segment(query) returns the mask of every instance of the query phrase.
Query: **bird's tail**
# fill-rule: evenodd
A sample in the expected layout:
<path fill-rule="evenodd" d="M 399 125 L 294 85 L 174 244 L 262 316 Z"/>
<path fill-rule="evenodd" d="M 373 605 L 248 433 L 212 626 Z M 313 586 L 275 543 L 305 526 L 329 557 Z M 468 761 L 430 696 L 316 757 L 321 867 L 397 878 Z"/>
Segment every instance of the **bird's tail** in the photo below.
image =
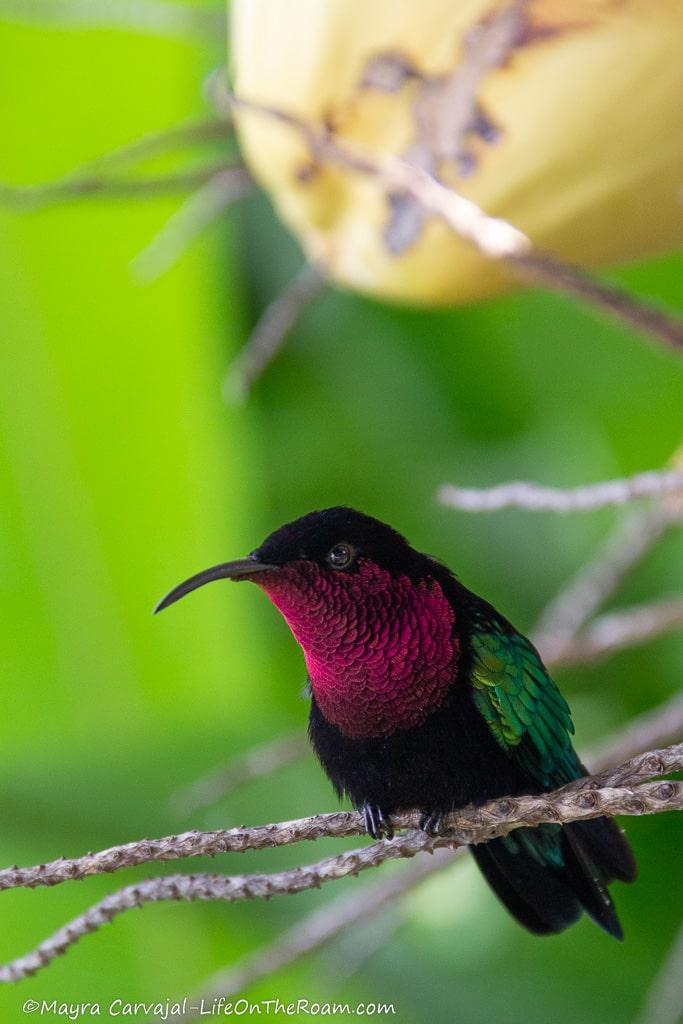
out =
<path fill-rule="evenodd" d="M 525 927 L 536 934 L 552 934 L 560 932 L 575 922 L 584 910 L 597 924 L 617 939 L 623 938 L 623 932 L 606 885 L 616 879 L 628 882 L 635 880 L 637 869 L 632 853 L 621 830 L 610 818 L 600 818 L 563 826 L 549 825 L 515 830 L 507 836 L 472 847 L 472 852 L 481 871 L 496 894 L 513 916 Z"/>

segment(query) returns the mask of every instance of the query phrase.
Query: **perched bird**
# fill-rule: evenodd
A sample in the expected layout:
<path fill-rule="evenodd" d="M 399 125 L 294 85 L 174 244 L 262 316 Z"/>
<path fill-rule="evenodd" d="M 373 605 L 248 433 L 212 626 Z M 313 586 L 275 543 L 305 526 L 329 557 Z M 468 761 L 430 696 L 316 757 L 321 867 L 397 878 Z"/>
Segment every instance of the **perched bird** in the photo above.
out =
<path fill-rule="evenodd" d="M 443 815 L 454 809 L 506 795 L 535 794 L 551 790 L 587 774 L 572 746 L 573 726 L 568 706 L 531 643 L 488 603 L 470 591 L 440 562 L 413 549 L 397 531 L 379 521 L 345 506 L 311 513 L 274 531 L 247 559 L 217 565 L 181 583 L 158 604 L 157 612 L 208 581 L 223 578 L 254 581 L 281 612 L 304 653 L 311 689 L 309 732 L 312 745 L 339 797 L 345 794 L 364 815 L 368 832 L 375 838 L 392 835 L 391 814 L 418 808 L 425 831 L 438 833 Z M 471 848 L 479 868 L 503 904 L 521 924 L 536 934 L 560 933 L 585 911 L 611 935 L 622 939 L 622 930 L 606 886 L 615 879 L 632 882 L 636 875 L 635 860 L 621 831 L 610 818 L 522 829 Z"/>

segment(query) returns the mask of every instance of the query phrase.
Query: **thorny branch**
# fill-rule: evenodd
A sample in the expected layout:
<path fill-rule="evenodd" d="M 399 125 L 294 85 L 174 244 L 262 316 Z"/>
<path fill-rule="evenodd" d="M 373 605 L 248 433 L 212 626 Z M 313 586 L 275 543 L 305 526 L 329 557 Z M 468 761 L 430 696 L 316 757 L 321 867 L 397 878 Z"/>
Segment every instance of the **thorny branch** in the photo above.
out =
<path fill-rule="evenodd" d="M 487 806 L 478 810 L 483 824 L 454 831 L 452 837 L 430 838 L 415 830 L 398 837 L 291 870 L 266 874 L 226 876 L 214 874 L 178 875 L 150 879 L 128 886 L 106 897 L 58 931 L 30 954 L 0 968 L 0 981 L 16 981 L 45 966 L 86 934 L 94 932 L 123 912 L 149 903 L 170 900 L 238 901 L 295 893 L 318 887 L 326 882 L 358 874 L 387 860 L 414 856 L 419 852 L 477 842 L 484 842 L 518 827 L 589 819 L 614 814 L 642 815 L 683 809 L 683 782 L 659 782 L 630 787 L 607 787 L 565 795 L 551 794 L 541 797 L 523 797 L 498 801 L 496 810 Z"/>
<path fill-rule="evenodd" d="M 683 769 L 683 743 L 638 755 L 615 770 L 581 779 L 556 791 L 538 796 L 507 797 L 453 812 L 443 820 L 448 833 L 434 838 L 419 830 L 419 815 L 414 811 L 393 816 L 394 828 L 405 832 L 394 839 L 382 841 L 292 870 L 265 874 L 226 876 L 214 874 L 180 875 L 143 880 L 107 896 L 42 943 L 31 953 L 0 968 L 0 981 L 15 981 L 37 971 L 78 941 L 128 909 L 164 900 L 245 900 L 299 892 L 358 873 L 392 859 L 411 857 L 419 852 L 486 841 L 520 827 L 588 819 L 613 814 L 641 815 L 683 809 L 683 781 L 642 781 Z M 363 816 L 357 812 L 320 815 L 292 822 L 209 833 L 187 833 L 183 836 L 133 843 L 70 861 L 63 860 L 27 869 L 11 868 L 0 872 L 0 888 L 30 887 L 54 884 L 149 861 L 290 844 L 307 839 L 364 834 Z"/>
<path fill-rule="evenodd" d="M 71 859 L 60 858 L 48 863 L 25 868 L 12 867 L 0 870 L 0 890 L 49 886 L 151 862 L 263 849 L 325 838 L 342 838 L 366 834 L 362 813 L 339 811 L 274 824 L 200 832 L 196 830 L 152 840 L 144 839 Z M 539 824 L 547 813 L 554 820 L 547 801 L 555 802 L 560 809 L 557 813 L 574 813 L 580 818 L 586 791 L 596 787 L 632 785 L 663 774 L 683 770 L 683 743 L 633 757 L 616 770 L 578 780 L 552 794 L 541 797 L 517 797 L 455 812 L 444 818 L 444 823 L 457 842 L 482 841 L 493 836 L 486 831 L 493 827 L 495 834 L 503 834 L 510 827 Z M 395 829 L 418 829 L 419 813 L 407 812 L 391 818 Z M 630 813 L 603 809 L 602 813 Z M 599 816 L 588 809 L 587 817 Z M 428 845 L 429 837 L 422 839 Z"/>

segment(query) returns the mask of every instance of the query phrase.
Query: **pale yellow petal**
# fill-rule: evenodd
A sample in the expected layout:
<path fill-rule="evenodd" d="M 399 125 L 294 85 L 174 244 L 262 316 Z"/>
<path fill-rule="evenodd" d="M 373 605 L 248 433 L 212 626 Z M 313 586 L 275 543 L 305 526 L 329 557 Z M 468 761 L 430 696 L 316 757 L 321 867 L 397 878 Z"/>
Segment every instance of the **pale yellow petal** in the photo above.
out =
<path fill-rule="evenodd" d="M 480 98 L 487 113 L 503 131 L 498 145 L 473 144 L 479 163 L 470 178 L 458 178 L 455 168 L 443 170 L 443 178 L 491 214 L 505 218 L 525 231 L 537 246 L 585 266 L 618 263 L 672 249 L 683 240 L 683 131 L 683 6 L 671 0 L 538 0 L 529 4 L 531 27 L 507 64 L 487 76 Z M 413 141 L 415 84 L 393 93 L 358 88 L 369 60 L 388 52 L 399 52 L 429 75 L 446 75 L 457 65 L 465 31 L 503 5 L 485 0 L 295 0 L 233 0 L 234 87 L 239 95 L 333 127 L 339 140 L 354 140 L 383 152 L 402 153 Z M 377 182 L 336 166 L 310 174 L 311 158 L 296 132 L 263 116 L 244 112 L 237 117 L 247 163 L 309 255 L 323 262 L 339 283 L 383 297 L 411 303 L 461 303 L 492 294 L 511 283 L 503 269 L 486 260 L 432 218 L 416 243 L 399 256 L 391 256 L 382 240 L 388 214 L 386 196 Z"/>

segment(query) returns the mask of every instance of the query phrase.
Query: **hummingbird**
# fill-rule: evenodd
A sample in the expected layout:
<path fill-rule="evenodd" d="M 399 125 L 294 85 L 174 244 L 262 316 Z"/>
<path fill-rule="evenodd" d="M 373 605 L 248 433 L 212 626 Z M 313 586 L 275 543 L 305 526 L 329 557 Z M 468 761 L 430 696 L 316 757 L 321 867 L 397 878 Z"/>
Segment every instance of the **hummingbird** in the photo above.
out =
<path fill-rule="evenodd" d="M 573 725 L 569 707 L 531 642 L 489 603 L 466 588 L 442 562 L 413 548 L 394 528 L 351 508 L 340 506 L 310 513 L 277 529 L 245 559 L 220 564 L 192 576 L 165 596 L 154 611 L 160 611 L 207 582 L 223 578 L 256 583 L 279 610 L 302 649 L 308 673 L 310 700 L 308 737 L 339 798 L 346 797 L 363 814 L 366 830 L 375 840 L 393 836 L 391 815 L 418 809 L 422 830 L 438 835 L 447 812 L 495 798 L 547 792 L 588 774 L 572 746 Z M 488 884 L 515 919 L 535 935 L 555 934 L 574 924 L 584 911 L 612 937 L 624 937 L 608 888 L 609 882 L 635 880 L 637 866 L 623 833 L 612 819 L 604 817 L 588 821 L 520 828 L 470 849 Z"/>

